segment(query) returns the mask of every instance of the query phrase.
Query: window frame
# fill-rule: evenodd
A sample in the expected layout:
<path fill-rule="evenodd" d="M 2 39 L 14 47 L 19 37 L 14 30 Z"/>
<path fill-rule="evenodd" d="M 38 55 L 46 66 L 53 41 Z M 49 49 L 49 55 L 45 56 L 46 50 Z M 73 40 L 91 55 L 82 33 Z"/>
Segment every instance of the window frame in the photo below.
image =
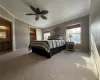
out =
<path fill-rule="evenodd" d="M 51 32 L 49 31 L 47 31 L 43 33 L 43 41 L 44 39 L 45 41 L 44 34 L 49 33 Z M 50 35 L 51 35 L 51 34 L 50 33 Z"/>
<path fill-rule="evenodd" d="M 82 44 L 82 30 L 81 26 L 73 27 L 73 26 L 70 28 L 66 28 L 66 41 L 68 41 L 68 35 L 67 30 L 78 28 L 80 28 L 80 33 L 76 33 L 78 32 L 75 33 L 71 33 L 74 34 L 80 34 L 80 42 L 79 43 L 73 42 L 76 44 Z"/>

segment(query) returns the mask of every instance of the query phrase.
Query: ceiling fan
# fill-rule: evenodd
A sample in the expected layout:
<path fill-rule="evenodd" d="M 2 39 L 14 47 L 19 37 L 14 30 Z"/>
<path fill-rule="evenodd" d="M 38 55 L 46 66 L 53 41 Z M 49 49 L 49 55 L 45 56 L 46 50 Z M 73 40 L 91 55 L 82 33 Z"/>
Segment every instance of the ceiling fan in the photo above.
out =
<path fill-rule="evenodd" d="M 33 13 L 27 13 L 26 15 L 30 16 L 35 15 L 35 17 L 36 15 L 35 20 L 39 20 L 39 16 L 40 17 L 43 19 L 47 20 L 47 17 L 43 15 L 46 15 L 48 12 L 48 10 L 41 10 L 41 12 L 39 8 L 36 8 L 31 5 L 28 6 L 32 9 L 31 10 L 35 12 L 35 14 Z"/>

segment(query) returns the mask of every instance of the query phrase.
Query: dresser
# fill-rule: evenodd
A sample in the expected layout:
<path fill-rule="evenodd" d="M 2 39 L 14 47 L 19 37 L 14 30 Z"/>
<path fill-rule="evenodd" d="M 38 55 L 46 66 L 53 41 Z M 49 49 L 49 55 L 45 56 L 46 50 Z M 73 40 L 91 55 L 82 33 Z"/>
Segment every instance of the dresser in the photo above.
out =
<path fill-rule="evenodd" d="M 4 52 L 11 51 L 11 42 L 6 40 L 1 41 L 0 39 L 0 52 Z"/>

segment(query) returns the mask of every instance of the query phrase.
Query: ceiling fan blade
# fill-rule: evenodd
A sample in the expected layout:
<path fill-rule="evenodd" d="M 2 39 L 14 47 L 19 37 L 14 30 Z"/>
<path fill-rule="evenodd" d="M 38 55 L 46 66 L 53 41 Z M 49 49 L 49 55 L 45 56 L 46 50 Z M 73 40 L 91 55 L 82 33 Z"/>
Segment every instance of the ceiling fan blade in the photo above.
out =
<path fill-rule="evenodd" d="M 39 20 L 39 15 L 36 15 L 35 20 Z"/>
<path fill-rule="evenodd" d="M 41 14 L 41 18 L 47 20 L 47 17 L 46 17 L 42 15 Z"/>
<path fill-rule="evenodd" d="M 37 9 L 35 8 L 31 5 L 30 4 L 30 8 L 36 13 L 37 13 Z"/>
<path fill-rule="evenodd" d="M 41 14 L 47 14 L 49 12 L 47 10 L 43 10 L 42 9 Z"/>
<path fill-rule="evenodd" d="M 25 14 L 28 15 L 35 15 L 37 14 L 30 13 Z"/>
<path fill-rule="evenodd" d="M 41 12 L 39 8 L 37 8 L 38 15 L 39 14 L 41 14 Z"/>

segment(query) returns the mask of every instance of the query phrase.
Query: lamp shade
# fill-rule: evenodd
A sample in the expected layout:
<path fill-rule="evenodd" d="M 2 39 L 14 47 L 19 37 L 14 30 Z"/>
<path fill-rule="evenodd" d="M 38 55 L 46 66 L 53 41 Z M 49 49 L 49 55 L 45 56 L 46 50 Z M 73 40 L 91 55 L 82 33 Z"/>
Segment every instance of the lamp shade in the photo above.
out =
<path fill-rule="evenodd" d="M 72 38 L 72 34 L 68 34 L 68 38 Z"/>

